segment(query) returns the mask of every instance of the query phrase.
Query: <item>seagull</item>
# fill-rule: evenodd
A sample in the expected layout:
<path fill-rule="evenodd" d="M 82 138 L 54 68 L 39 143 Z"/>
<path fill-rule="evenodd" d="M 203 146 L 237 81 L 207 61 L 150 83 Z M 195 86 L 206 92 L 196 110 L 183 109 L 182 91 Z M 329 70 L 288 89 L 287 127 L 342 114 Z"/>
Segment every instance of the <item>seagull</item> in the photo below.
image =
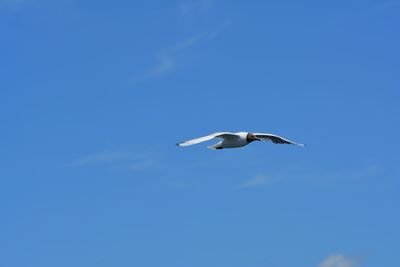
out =
<path fill-rule="evenodd" d="M 276 144 L 291 144 L 304 147 L 304 144 L 297 143 L 276 135 L 267 133 L 238 132 L 234 133 L 230 132 L 216 132 L 216 133 L 178 143 L 177 146 L 184 147 L 208 141 L 215 138 L 221 138 L 222 140 L 215 144 L 208 147 L 210 149 L 236 148 L 245 146 L 254 141 L 270 141 Z"/>

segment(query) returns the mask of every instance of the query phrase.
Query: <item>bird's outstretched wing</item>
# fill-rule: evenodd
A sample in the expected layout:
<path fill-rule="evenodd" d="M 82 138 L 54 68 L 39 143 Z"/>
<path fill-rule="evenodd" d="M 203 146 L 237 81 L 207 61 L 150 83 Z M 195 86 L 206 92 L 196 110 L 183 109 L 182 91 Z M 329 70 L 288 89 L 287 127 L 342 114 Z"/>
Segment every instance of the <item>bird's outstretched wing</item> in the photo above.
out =
<path fill-rule="evenodd" d="M 193 139 L 178 143 L 177 145 L 182 147 L 197 144 L 199 143 L 208 141 L 214 138 L 221 138 L 225 139 L 230 138 L 236 138 L 239 136 L 235 134 L 228 132 L 218 132 L 205 136 Z"/>
<path fill-rule="evenodd" d="M 284 138 L 273 134 L 265 133 L 254 133 L 255 136 L 260 139 L 264 141 L 270 141 L 276 144 L 291 144 L 301 146 L 302 146 L 303 148 L 304 144 L 297 143 Z"/>

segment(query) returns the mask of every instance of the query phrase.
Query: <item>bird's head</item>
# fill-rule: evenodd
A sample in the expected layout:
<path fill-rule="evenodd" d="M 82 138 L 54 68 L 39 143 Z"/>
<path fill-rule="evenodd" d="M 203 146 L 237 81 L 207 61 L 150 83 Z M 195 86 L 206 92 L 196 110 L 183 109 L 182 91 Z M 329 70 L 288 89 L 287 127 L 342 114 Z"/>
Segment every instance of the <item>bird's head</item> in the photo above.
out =
<path fill-rule="evenodd" d="M 255 141 L 260 141 L 262 140 L 257 137 L 252 133 L 248 133 L 246 137 L 247 142 L 249 143 Z"/>

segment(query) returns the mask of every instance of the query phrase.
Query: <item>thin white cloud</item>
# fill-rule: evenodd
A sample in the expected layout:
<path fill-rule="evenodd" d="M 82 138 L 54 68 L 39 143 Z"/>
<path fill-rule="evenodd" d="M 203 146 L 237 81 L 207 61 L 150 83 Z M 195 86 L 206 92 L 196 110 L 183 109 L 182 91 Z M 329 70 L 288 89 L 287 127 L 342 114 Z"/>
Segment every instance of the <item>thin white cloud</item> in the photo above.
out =
<path fill-rule="evenodd" d="M 335 253 L 330 255 L 319 264 L 319 267 L 354 267 L 359 266 L 358 264 L 358 260 L 354 259 L 356 258 L 349 257 L 339 253 Z"/>
<path fill-rule="evenodd" d="M 133 77 L 133 82 L 137 82 L 160 77 L 170 74 L 174 72 L 179 68 L 182 67 L 179 60 L 183 56 L 182 54 L 200 43 L 204 42 L 209 41 L 217 37 L 224 29 L 230 25 L 230 22 L 226 22 L 219 27 L 211 31 L 205 32 L 200 33 L 192 36 L 174 45 L 167 49 L 162 53 L 158 57 L 158 62 L 152 67 L 143 73 L 137 75 Z"/>
<path fill-rule="evenodd" d="M 156 64 L 144 73 L 134 78 L 136 81 L 145 80 L 152 78 L 156 78 L 172 73 L 177 69 L 178 65 L 178 58 L 181 52 L 193 46 L 203 40 L 203 35 L 196 35 L 185 40 L 173 46 L 159 56 L 157 57 L 159 58 L 157 64 Z"/>
<path fill-rule="evenodd" d="M 249 188 L 262 186 L 264 185 L 268 182 L 267 177 L 259 175 L 258 175 L 253 178 L 244 182 L 238 186 L 241 188 Z"/>
<path fill-rule="evenodd" d="M 192 16 L 197 14 L 201 14 L 208 13 L 213 9 L 215 5 L 215 1 L 213 0 L 183 0 L 185 1 L 180 1 L 178 4 L 178 11 L 181 16 Z"/>
<path fill-rule="evenodd" d="M 209 33 L 206 32 L 204 33 L 197 34 L 179 43 L 172 47 L 170 53 L 178 53 L 183 50 L 187 49 L 199 43 L 200 42 L 205 40 L 209 34 Z"/>
<path fill-rule="evenodd" d="M 190 48 L 202 42 L 209 41 L 215 38 L 228 27 L 231 23 L 229 20 L 221 25 L 210 31 L 203 32 L 192 36 L 181 42 L 173 46 L 171 50 L 170 49 L 170 53 L 178 53 L 182 51 Z"/>
<path fill-rule="evenodd" d="M 117 152 L 103 151 L 105 152 L 101 152 L 90 155 L 82 158 L 78 160 L 78 164 L 82 165 L 103 164 L 121 161 L 138 159 L 137 158 L 137 156 L 127 153 Z"/>
<path fill-rule="evenodd" d="M 378 164 L 373 164 L 371 163 L 367 166 L 358 166 L 357 168 L 349 169 L 335 170 L 315 171 L 305 170 L 299 167 L 295 167 L 278 172 L 262 172 L 254 176 L 250 176 L 251 178 L 246 180 L 241 183 L 236 185 L 236 188 L 251 188 L 258 187 L 296 180 L 301 180 L 305 182 L 317 182 L 349 180 L 354 181 L 359 181 L 359 182 L 376 178 L 382 179 L 388 173 L 399 173 L 399 167 L 394 166 L 390 167 L 389 166 L 385 167 Z"/>
<path fill-rule="evenodd" d="M 17 10 L 33 1 L 31 0 L 0 0 L 0 7 L 4 7 L 13 10 Z"/>
<path fill-rule="evenodd" d="M 376 13 L 387 10 L 387 9 L 398 8 L 400 7 L 400 1 L 388 1 L 386 2 L 380 3 L 376 5 L 369 8 L 366 13 L 368 14 L 372 13 Z"/>
<path fill-rule="evenodd" d="M 252 178 L 245 181 L 238 185 L 238 188 L 252 188 L 259 187 L 275 183 L 280 182 L 284 180 L 289 179 L 285 176 L 279 175 L 257 175 Z"/>
<path fill-rule="evenodd" d="M 155 166 L 155 161 L 151 160 L 146 158 L 146 159 L 137 160 L 133 162 L 128 163 L 124 165 L 120 165 L 120 169 L 123 169 L 133 171 L 140 171 L 145 170 L 151 168 Z"/>
<path fill-rule="evenodd" d="M 88 166 L 97 165 L 104 166 L 115 169 L 123 170 L 138 171 L 146 169 L 154 166 L 154 160 L 147 156 L 143 154 L 138 154 L 121 152 L 111 151 L 105 151 L 97 153 L 80 158 L 76 163 L 81 166 Z"/>
<path fill-rule="evenodd" d="M 176 59 L 170 55 L 164 55 L 159 57 L 159 61 L 156 65 L 140 76 L 135 80 L 146 80 L 150 78 L 160 77 L 164 75 L 166 75 L 174 71 L 176 67 Z"/>

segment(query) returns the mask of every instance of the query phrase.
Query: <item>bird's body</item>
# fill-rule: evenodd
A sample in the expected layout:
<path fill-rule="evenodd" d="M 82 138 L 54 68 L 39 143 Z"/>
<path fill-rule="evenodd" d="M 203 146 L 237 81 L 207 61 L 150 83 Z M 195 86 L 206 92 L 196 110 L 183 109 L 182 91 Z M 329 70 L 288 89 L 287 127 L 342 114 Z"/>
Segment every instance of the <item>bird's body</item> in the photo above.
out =
<path fill-rule="evenodd" d="M 215 138 L 221 138 L 222 140 L 217 143 L 207 148 L 213 149 L 236 148 L 245 146 L 254 141 L 270 141 L 277 144 L 292 144 L 301 146 L 305 146 L 303 144 L 299 144 L 281 137 L 273 134 L 261 133 L 239 132 L 234 133 L 228 132 L 218 132 L 206 136 L 182 142 L 177 144 L 177 145 L 182 147 L 197 144 L 203 142 L 208 141 Z"/>
<path fill-rule="evenodd" d="M 239 132 L 234 135 L 226 134 L 221 136 L 222 140 L 214 145 L 213 145 L 208 148 L 214 149 L 231 148 L 235 148 L 244 146 L 248 144 L 247 140 L 246 142 L 246 137 L 247 133 L 243 132 Z"/>

